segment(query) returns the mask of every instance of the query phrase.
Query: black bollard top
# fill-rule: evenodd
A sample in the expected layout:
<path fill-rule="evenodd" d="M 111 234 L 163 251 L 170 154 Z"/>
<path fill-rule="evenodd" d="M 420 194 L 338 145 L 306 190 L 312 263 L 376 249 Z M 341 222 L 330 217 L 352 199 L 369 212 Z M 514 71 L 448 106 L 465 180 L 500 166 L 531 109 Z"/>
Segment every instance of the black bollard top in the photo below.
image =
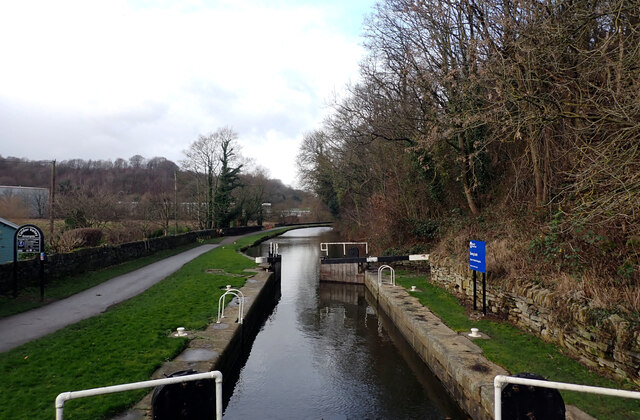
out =
<path fill-rule="evenodd" d="M 507 384 L 502 391 L 502 415 L 504 419 L 515 420 L 565 420 L 565 406 L 562 397 L 557 389 L 544 388 L 517 384 Z M 547 380 L 539 375 L 531 373 L 517 373 L 515 377 L 530 379 Z"/>

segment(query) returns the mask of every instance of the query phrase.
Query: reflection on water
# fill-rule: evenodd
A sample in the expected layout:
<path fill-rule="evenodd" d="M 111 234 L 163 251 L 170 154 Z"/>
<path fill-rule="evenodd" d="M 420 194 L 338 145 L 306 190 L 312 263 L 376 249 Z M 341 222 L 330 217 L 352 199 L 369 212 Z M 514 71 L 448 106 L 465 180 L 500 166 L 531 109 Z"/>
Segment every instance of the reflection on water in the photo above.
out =
<path fill-rule="evenodd" d="M 278 418 L 303 419 L 425 418 L 430 419 L 465 418 L 445 394 L 440 385 L 385 319 L 376 314 L 375 303 L 366 297 L 364 286 L 318 283 L 319 242 L 337 241 L 326 227 L 291 231 L 277 239 L 282 257 L 282 294 L 280 302 L 256 338 L 247 362 L 242 370 L 224 414 L 226 419 Z M 262 254 L 266 255 L 269 244 L 262 244 Z"/>

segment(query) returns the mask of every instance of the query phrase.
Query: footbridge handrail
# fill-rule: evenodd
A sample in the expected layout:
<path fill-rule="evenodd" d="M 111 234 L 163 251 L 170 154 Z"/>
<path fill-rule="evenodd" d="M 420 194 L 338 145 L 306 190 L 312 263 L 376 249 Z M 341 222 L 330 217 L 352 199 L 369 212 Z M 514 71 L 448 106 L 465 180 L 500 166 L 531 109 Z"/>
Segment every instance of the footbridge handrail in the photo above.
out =
<path fill-rule="evenodd" d="M 497 375 L 494 379 L 494 416 L 495 420 L 502 420 L 502 390 L 503 386 L 509 383 L 514 384 L 555 389 L 613 396 L 636 399 L 640 400 L 640 392 L 591 386 L 557 382 L 535 379 L 524 378 L 501 375 Z"/>
<path fill-rule="evenodd" d="M 57 396 L 55 401 L 56 415 L 56 420 L 63 420 L 64 414 L 64 405 L 66 401 L 74 399 L 140 389 L 154 387 L 162 385 L 174 384 L 205 379 L 215 379 L 216 420 L 222 420 L 222 414 L 223 405 L 222 396 L 222 373 L 219 371 L 208 372 L 146 381 L 96 388 L 85 390 L 65 392 L 61 393 Z"/>
<path fill-rule="evenodd" d="M 347 255 L 347 251 L 346 246 L 349 245 L 364 245 L 365 247 L 365 254 L 368 255 L 368 242 L 331 242 L 327 243 L 322 243 L 320 244 L 320 248 L 321 252 L 326 252 L 325 256 L 328 256 L 328 249 L 329 245 L 339 245 L 343 246 L 343 255 Z"/>

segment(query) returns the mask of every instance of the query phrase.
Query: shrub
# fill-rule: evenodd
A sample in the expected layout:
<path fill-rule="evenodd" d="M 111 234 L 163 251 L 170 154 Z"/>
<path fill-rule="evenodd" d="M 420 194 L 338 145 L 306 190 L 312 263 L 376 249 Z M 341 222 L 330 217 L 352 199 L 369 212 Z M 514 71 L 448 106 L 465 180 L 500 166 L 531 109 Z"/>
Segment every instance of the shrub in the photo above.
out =
<path fill-rule="evenodd" d="M 70 229 L 74 229 L 83 228 L 89 226 L 89 223 L 86 218 L 84 210 L 79 209 L 74 209 L 69 212 L 67 216 L 64 220 L 66 228 Z"/>
<path fill-rule="evenodd" d="M 82 240 L 77 230 L 70 230 L 62 233 L 56 242 L 55 248 L 58 253 L 66 253 L 71 251 L 82 246 Z"/>
<path fill-rule="evenodd" d="M 63 232 L 61 236 L 59 237 L 56 245 L 57 251 L 62 253 L 71 251 L 81 247 L 91 247 L 98 246 L 103 238 L 103 234 L 100 229 L 90 228 L 82 228 L 78 229 L 74 229 Z"/>
<path fill-rule="evenodd" d="M 111 244 L 118 244 L 132 242 L 141 240 L 146 237 L 142 228 L 139 223 L 128 221 L 124 221 L 119 224 L 110 225 L 107 231 L 107 242 Z"/>
<path fill-rule="evenodd" d="M 76 229 L 83 243 L 82 246 L 86 246 L 91 247 L 98 246 L 102 240 L 103 236 L 102 230 L 94 228 L 82 228 L 80 229 Z"/>
<path fill-rule="evenodd" d="M 156 238 L 164 236 L 164 230 L 160 228 L 149 233 L 147 236 L 148 239 Z"/>
<path fill-rule="evenodd" d="M 417 237 L 426 240 L 432 240 L 437 239 L 440 228 L 440 223 L 437 219 L 422 220 L 418 220 L 412 219 L 408 221 L 412 227 L 412 233 Z"/>

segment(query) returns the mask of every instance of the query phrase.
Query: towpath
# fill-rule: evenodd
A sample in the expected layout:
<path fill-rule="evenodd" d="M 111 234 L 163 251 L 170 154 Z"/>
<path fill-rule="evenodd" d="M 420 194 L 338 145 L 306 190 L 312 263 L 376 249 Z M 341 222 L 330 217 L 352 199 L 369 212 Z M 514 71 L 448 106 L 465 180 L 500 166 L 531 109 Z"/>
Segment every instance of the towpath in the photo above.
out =
<path fill-rule="evenodd" d="M 42 307 L 8 317 L 0 320 L 0 353 L 5 352 L 13 348 L 56 331 L 61 328 L 106 311 L 110 306 L 124 301 L 141 293 L 179 269 L 186 263 L 210 250 L 222 245 L 231 243 L 241 237 L 251 235 L 257 232 L 249 234 L 224 238 L 220 244 L 206 244 L 154 263 L 129 273 L 114 278 L 94 287 L 61 300 Z"/>

